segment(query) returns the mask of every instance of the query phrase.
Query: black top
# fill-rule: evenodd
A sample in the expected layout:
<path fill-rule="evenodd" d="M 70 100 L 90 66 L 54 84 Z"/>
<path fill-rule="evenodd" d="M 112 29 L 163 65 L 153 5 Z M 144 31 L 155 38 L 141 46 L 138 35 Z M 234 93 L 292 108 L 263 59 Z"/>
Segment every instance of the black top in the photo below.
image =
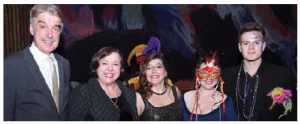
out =
<path fill-rule="evenodd" d="M 259 79 L 261 74 L 261 70 L 262 66 L 260 65 L 256 73 L 252 76 L 251 76 L 244 70 L 243 66 L 241 66 L 239 72 L 240 72 L 240 76 L 237 80 L 236 93 L 237 93 L 235 97 L 237 98 L 239 104 L 238 109 L 241 110 L 240 112 L 242 116 L 240 116 L 240 120 L 256 120 L 257 116 L 253 116 L 256 115 L 257 115 L 258 110 L 256 109 L 255 109 L 257 97 L 258 96 L 257 91 L 258 91 Z"/>
<path fill-rule="evenodd" d="M 161 107 L 154 107 L 151 103 L 150 104 L 146 98 L 142 98 L 145 104 L 145 108 L 143 113 L 139 117 L 140 120 L 143 121 L 181 121 L 183 117 L 182 115 L 182 111 L 179 103 L 177 94 L 176 89 L 173 85 L 172 88 L 171 86 L 172 90 L 175 100 L 174 102 L 168 105 Z"/>
<path fill-rule="evenodd" d="M 121 91 L 121 96 L 117 99 L 119 99 L 117 103 L 118 107 L 112 103 L 117 101 L 111 100 L 106 94 L 99 84 L 96 78 L 91 78 L 88 83 L 80 86 L 77 86 L 71 94 L 70 101 L 67 110 L 67 114 L 68 120 L 76 120 L 81 121 L 85 120 L 106 121 L 132 120 L 137 120 L 136 101 L 136 96 L 134 90 L 128 86 L 125 86 L 126 82 L 119 82 L 117 83 Z"/>
<path fill-rule="evenodd" d="M 225 82 L 224 85 L 224 89 L 225 93 L 232 97 L 235 109 L 239 120 L 243 121 L 247 120 L 256 121 L 276 121 L 281 120 L 286 121 L 297 120 L 297 102 L 296 79 L 295 74 L 291 70 L 286 67 L 276 65 L 272 64 L 262 61 L 258 71 L 254 76 L 250 77 L 247 73 L 245 74 L 242 67 L 241 70 L 240 76 L 238 76 L 240 70 L 240 65 L 227 68 L 223 69 L 221 74 Z M 281 114 L 283 114 L 285 110 L 282 105 L 283 104 L 275 105 L 271 111 L 269 108 L 272 104 L 272 98 L 266 95 L 276 87 L 281 87 L 292 91 L 292 105 L 293 103 L 292 111 L 285 116 L 278 118 Z M 253 117 L 248 118 L 250 111 L 253 111 Z M 246 75 L 248 76 L 247 81 L 245 81 Z M 254 96 L 255 88 L 257 93 Z M 251 105 L 253 109 L 254 110 L 250 110 Z M 239 82 L 238 84 L 238 77 L 240 77 Z M 246 85 L 246 93 L 245 90 L 245 83 Z M 242 100 L 246 100 L 245 102 Z M 257 82 L 257 89 L 256 87 Z"/>
<path fill-rule="evenodd" d="M 118 106 L 120 113 L 120 117 L 119 121 L 131 121 L 133 120 L 133 116 L 131 114 L 130 106 L 128 102 L 127 103 L 125 96 L 124 98 L 124 94 L 120 94 L 122 95 L 116 99 L 115 98 L 115 102 L 117 102 L 117 106 Z"/>

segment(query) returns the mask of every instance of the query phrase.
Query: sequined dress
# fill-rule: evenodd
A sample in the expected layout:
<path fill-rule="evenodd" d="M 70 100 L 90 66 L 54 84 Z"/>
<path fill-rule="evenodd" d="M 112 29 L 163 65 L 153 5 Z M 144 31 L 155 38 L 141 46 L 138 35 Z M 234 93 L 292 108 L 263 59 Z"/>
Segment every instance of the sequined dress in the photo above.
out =
<path fill-rule="evenodd" d="M 181 121 L 182 119 L 182 110 L 181 110 L 177 95 L 176 88 L 174 87 L 172 87 L 172 91 L 175 98 L 175 102 L 172 103 L 168 105 L 160 107 L 155 107 L 150 103 L 149 103 L 147 99 L 143 98 L 143 100 L 145 104 L 145 108 L 143 114 L 139 116 L 139 120 L 144 121 Z"/>

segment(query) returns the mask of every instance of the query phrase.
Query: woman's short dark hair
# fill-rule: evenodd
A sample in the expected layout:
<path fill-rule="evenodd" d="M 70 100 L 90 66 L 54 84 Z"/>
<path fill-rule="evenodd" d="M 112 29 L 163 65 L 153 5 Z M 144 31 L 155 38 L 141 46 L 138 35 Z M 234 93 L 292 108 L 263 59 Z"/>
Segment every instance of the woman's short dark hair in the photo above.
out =
<path fill-rule="evenodd" d="M 124 68 L 124 64 L 122 55 L 119 49 L 109 46 L 105 47 L 102 47 L 98 52 L 94 54 L 90 65 L 91 73 L 93 76 L 97 76 L 96 71 L 99 66 L 99 61 L 105 57 L 115 52 L 116 53 L 118 53 L 121 59 L 121 70 L 125 69 Z M 121 73 L 123 72 L 122 70 Z"/>

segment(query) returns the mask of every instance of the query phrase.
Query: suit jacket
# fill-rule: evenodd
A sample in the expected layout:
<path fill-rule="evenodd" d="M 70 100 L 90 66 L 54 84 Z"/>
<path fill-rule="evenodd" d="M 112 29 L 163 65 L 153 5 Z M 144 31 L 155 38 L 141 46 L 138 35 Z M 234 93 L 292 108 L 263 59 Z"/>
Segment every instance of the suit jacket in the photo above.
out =
<path fill-rule="evenodd" d="M 118 121 L 120 118 L 120 112 L 118 111 L 110 100 L 110 99 L 106 94 L 99 84 L 99 83 L 96 78 L 91 78 L 88 82 L 88 83 L 77 86 L 72 92 L 70 98 L 69 104 L 67 110 L 67 116 L 68 120 L 75 121 L 81 121 L 85 120 L 94 121 Z M 117 82 L 119 88 L 120 88 L 121 92 L 129 106 L 128 108 L 130 111 L 133 120 L 137 120 L 136 97 L 134 90 L 125 82 Z"/>
<path fill-rule="evenodd" d="M 291 70 L 286 67 L 276 65 L 272 64 L 262 61 L 261 67 L 261 71 L 259 74 L 259 79 L 255 107 L 254 112 L 254 116 L 252 120 L 261 121 L 269 121 L 282 120 L 286 121 L 293 120 L 293 121 L 297 120 L 297 98 L 296 83 L 296 79 L 295 75 Z M 239 120 L 243 120 L 242 105 L 240 101 L 237 107 L 237 100 L 238 96 L 236 94 L 236 86 L 240 65 L 232 67 L 222 69 L 222 77 L 225 81 L 224 88 L 224 92 L 232 97 L 234 102 L 235 110 L 239 115 Z M 288 89 L 292 91 L 292 101 L 293 105 L 292 112 L 288 113 L 289 114 L 278 119 L 279 115 L 283 114 L 284 110 L 283 105 L 275 105 L 272 110 L 268 110 L 272 103 L 272 100 L 270 96 L 267 96 L 268 93 L 276 87 L 281 87 L 285 89 Z"/>
<path fill-rule="evenodd" d="M 69 62 L 64 58 L 58 54 L 54 54 L 58 64 L 59 79 L 60 83 L 59 100 L 60 112 L 57 111 L 54 100 L 53 100 L 50 89 L 48 87 L 40 71 L 38 66 L 33 57 L 28 47 L 22 51 L 12 56 L 5 58 L 4 63 L 4 121 L 17 120 L 37 120 L 41 121 L 52 120 L 63 120 L 64 118 L 65 108 L 67 104 L 68 98 L 68 94 L 70 87 L 69 79 L 70 77 L 70 69 Z"/>

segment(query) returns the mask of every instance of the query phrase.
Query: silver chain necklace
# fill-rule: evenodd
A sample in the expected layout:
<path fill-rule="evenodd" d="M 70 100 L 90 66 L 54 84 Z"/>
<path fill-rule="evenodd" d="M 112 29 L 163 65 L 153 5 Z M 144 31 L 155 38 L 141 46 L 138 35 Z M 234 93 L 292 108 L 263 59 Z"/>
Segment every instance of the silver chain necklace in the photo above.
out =
<path fill-rule="evenodd" d="M 253 112 L 255 108 L 256 100 L 257 91 L 258 87 L 259 77 L 258 73 L 256 76 L 256 81 L 254 91 L 252 98 L 252 102 L 250 108 L 249 114 L 247 116 L 245 112 L 245 107 L 246 99 L 248 95 L 249 87 L 250 87 L 249 84 L 247 86 L 246 83 L 245 84 L 244 89 L 243 99 L 242 96 L 240 94 L 241 90 L 240 92 L 240 76 L 242 68 L 244 65 L 243 61 L 240 67 L 237 80 L 236 90 L 236 94 L 237 102 L 239 97 L 241 99 L 243 103 L 243 108 L 242 106 L 243 111 L 242 111 L 244 118 L 248 119 L 246 120 L 251 120 L 251 119 L 253 116 Z M 244 71 L 246 78 L 245 82 L 248 81 L 247 78 L 246 72 Z"/>

